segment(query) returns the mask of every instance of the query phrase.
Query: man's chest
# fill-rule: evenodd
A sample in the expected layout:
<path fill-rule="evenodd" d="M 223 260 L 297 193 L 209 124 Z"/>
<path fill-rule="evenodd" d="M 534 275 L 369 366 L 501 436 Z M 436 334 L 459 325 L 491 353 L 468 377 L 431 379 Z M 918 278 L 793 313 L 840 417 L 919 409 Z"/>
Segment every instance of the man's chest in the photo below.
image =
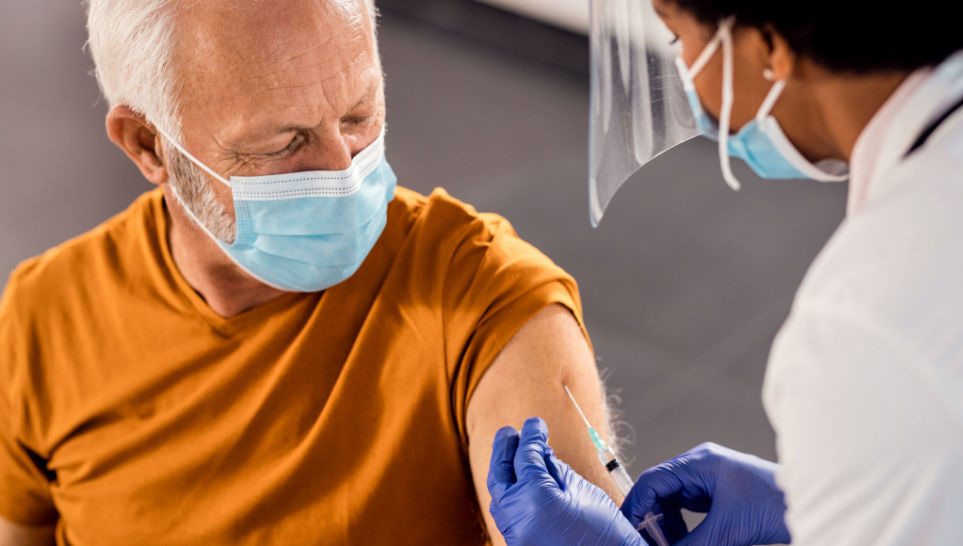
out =
<path fill-rule="evenodd" d="M 99 359 L 102 371 L 53 380 L 47 434 L 51 447 L 47 466 L 56 477 L 50 488 L 72 544 L 142 543 L 148 536 L 151 543 L 317 543 L 319 536 L 329 537 L 321 542 L 354 543 L 352 536 L 373 537 L 363 515 L 385 509 L 398 526 L 411 528 L 415 508 L 399 508 L 412 494 L 429 496 L 427 506 L 456 497 L 464 501 L 443 509 L 452 518 L 469 522 L 475 509 L 471 484 L 445 402 L 449 391 L 439 351 L 412 340 L 375 342 L 361 333 L 353 343 L 335 345 L 316 331 L 269 343 L 206 340 L 206 350 L 191 355 L 184 344 L 166 343 L 150 347 L 137 359 L 124 350 L 82 357 Z M 449 527 L 445 524 L 424 530 L 430 534 Z M 425 465 L 435 470 L 423 478 Z"/>

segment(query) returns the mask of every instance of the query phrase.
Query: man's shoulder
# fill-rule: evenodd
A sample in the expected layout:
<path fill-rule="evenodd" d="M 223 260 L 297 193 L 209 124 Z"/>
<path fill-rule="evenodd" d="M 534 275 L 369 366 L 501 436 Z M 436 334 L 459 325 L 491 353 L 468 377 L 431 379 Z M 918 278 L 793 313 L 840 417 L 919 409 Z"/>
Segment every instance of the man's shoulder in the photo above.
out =
<path fill-rule="evenodd" d="M 126 209 L 95 227 L 19 264 L 11 274 L 5 290 L 11 297 L 28 302 L 33 306 L 42 302 L 64 298 L 68 293 L 91 290 L 98 284 L 125 275 L 126 263 L 131 257 L 129 253 L 138 241 L 133 241 L 142 233 L 145 223 L 153 222 L 152 217 L 161 204 L 162 194 L 158 189 L 141 195 Z"/>
<path fill-rule="evenodd" d="M 429 195 L 425 196 L 411 190 L 399 188 L 396 194 L 396 204 L 404 209 L 405 218 L 403 231 L 407 248 L 421 254 L 431 254 L 436 264 L 441 260 L 468 267 L 483 261 L 490 264 L 497 262 L 510 268 L 518 264 L 528 268 L 558 270 L 557 266 L 539 250 L 519 237 L 510 222 L 500 214 L 478 211 L 471 205 L 453 197 L 441 188 L 437 188 Z M 401 221 L 396 220 L 395 225 L 401 225 Z"/>
<path fill-rule="evenodd" d="M 511 235 L 516 236 L 511 224 L 503 217 L 497 214 L 479 212 L 471 205 L 451 196 L 444 188 L 436 188 L 427 196 L 406 188 L 399 187 L 396 192 L 395 199 L 404 209 L 411 228 L 431 231 L 438 236 L 446 237 L 459 234 L 459 229 L 491 233 L 504 230 Z"/>
<path fill-rule="evenodd" d="M 466 245 L 484 245 L 489 249 L 496 249 L 505 245 L 513 246 L 522 241 L 517 235 L 509 221 L 495 213 L 478 212 L 473 206 L 451 196 L 442 188 L 436 188 L 428 195 L 423 195 L 410 189 L 399 187 L 396 192 L 393 212 L 394 220 L 389 221 L 398 238 L 403 240 L 409 248 L 418 251 L 430 249 L 438 259 L 446 255 L 450 256 Z"/>
<path fill-rule="evenodd" d="M 560 282 L 566 292 L 576 293 L 575 280 L 538 249 L 519 237 L 508 220 L 498 214 L 478 212 L 474 207 L 451 196 L 440 187 L 427 196 L 399 187 L 392 212 L 391 246 L 397 249 L 393 259 L 394 267 L 425 281 L 424 286 L 440 286 L 443 282 L 448 295 L 465 303 L 464 295 L 476 291 L 480 300 L 489 300 L 506 294 L 530 291 L 542 286 Z"/>

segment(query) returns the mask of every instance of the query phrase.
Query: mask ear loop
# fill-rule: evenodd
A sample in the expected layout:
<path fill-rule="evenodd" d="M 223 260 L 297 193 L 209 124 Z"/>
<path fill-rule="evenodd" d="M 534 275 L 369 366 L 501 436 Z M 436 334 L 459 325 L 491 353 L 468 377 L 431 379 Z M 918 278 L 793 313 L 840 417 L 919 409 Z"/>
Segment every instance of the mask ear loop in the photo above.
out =
<path fill-rule="evenodd" d="M 733 67 L 732 36 L 731 31 L 732 19 L 728 18 L 721 23 L 720 31 L 724 32 L 722 39 L 723 61 L 723 77 L 722 100 L 719 125 L 718 151 L 722 173 L 725 180 L 732 190 L 739 191 L 741 187 L 741 183 L 732 172 L 728 148 L 729 133 L 731 128 L 731 114 L 733 102 Z"/>
<path fill-rule="evenodd" d="M 785 78 L 775 82 L 758 110 L 755 118 L 758 123 L 762 124 L 769 115 L 782 92 L 786 84 Z"/>
<path fill-rule="evenodd" d="M 731 18 L 728 18 L 721 23 L 719 28 L 713 37 L 690 67 L 686 67 L 691 80 L 694 80 L 718 50 L 723 40 L 726 26 Z"/>
<path fill-rule="evenodd" d="M 222 240 L 217 237 L 197 216 L 178 191 L 175 184 L 169 184 L 170 189 L 174 197 L 182 208 L 193 222 L 215 242 L 222 243 Z M 156 130 L 173 146 L 196 165 L 222 183 L 230 187 L 230 183 L 201 162 L 186 150 L 157 125 L 155 125 Z M 226 256 L 236 263 L 235 259 L 225 252 Z M 239 264 L 238 265 L 242 270 L 247 271 L 244 267 Z"/>
<path fill-rule="evenodd" d="M 230 182 L 218 174 L 196 158 L 180 145 L 176 140 L 172 138 L 162 129 L 159 126 L 155 125 L 156 130 L 167 139 L 167 141 L 196 165 L 222 183 L 231 188 Z"/>

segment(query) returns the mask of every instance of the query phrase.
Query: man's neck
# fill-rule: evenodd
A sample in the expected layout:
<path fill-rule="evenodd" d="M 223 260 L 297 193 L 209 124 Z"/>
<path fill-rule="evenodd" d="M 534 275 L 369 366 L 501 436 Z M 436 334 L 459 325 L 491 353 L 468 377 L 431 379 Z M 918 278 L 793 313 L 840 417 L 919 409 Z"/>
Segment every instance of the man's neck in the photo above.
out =
<path fill-rule="evenodd" d="M 284 292 L 264 284 L 253 278 L 243 271 L 228 258 L 213 240 L 195 225 L 165 187 L 166 210 L 168 215 L 168 242 L 175 265 L 189 285 L 200 295 L 214 312 L 223 317 L 230 318 L 281 296 Z"/>

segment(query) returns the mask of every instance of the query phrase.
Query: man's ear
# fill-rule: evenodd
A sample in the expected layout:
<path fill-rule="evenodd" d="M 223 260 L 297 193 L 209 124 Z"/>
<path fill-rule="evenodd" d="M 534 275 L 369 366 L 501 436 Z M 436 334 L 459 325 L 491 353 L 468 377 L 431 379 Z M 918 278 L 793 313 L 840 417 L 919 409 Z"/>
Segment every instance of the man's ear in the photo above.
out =
<path fill-rule="evenodd" d="M 124 105 L 119 105 L 111 108 L 106 117 L 106 128 L 109 139 L 122 150 L 137 166 L 145 178 L 154 184 L 159 185 L 167 182 L 168 175 L 160 145 L 160 137 L 153 125 L 148 122 L 144 116 Z"/>

